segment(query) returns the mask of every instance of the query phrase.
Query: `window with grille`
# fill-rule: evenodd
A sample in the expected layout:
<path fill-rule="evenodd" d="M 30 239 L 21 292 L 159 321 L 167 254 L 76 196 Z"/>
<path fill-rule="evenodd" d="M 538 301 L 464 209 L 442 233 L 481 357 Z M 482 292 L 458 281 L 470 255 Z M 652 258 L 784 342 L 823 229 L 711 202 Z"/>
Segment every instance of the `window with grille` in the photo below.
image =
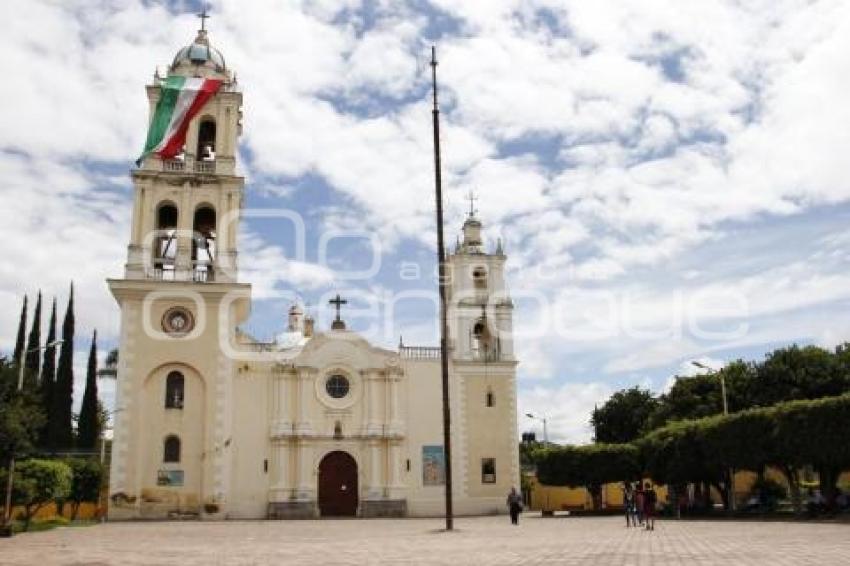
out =
<path fill-rule="evenodd" d="M 164 442 L 163 457 L 163 463 L 179 463 L 180 461 L 181 444 L 180 440 L 177 436 L 171 435 L 166 438 Z"/>
<path fill-rule="evenodd" d="M 335 399 L 340 399 L 344 397 L 349 393 L 350 387 L 348 379 L 341 375 L 333 375 L 326 381 L 326 390 L 329 396 Z"/>
<path fill-rule="evenodd" d="M 483 458 L 481 466 L 482 479 L 482 483 L 496 483 L 496 473 L 495 458 Z"/>

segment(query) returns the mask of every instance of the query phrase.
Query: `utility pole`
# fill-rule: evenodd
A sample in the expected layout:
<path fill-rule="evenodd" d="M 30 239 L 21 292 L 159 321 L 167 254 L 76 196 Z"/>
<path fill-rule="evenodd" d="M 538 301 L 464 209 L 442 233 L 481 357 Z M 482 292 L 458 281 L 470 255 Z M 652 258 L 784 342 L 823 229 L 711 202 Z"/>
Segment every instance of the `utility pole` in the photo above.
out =
<path fill-rule="evenodd" d="M 446 531 L 453 530 L 452 468 L 451 451 L 451 423 L 449 389 L 448 351 L 447 342 L 448 327 L 447 320 L 447 301 L 445 252 L 443 230 L 443 217 L 440 148 L 439 115 L 437 80 L 437 70 L 436 48 L 432 45 L 432 58 L 430 63 L 432 71 L 433 105 L 432 113 L 433 125 L 435 180 L 437 235 L 439 277 L 440 312 L 440 336 L 442 388 L 445 482 L 445 509 Z"/>

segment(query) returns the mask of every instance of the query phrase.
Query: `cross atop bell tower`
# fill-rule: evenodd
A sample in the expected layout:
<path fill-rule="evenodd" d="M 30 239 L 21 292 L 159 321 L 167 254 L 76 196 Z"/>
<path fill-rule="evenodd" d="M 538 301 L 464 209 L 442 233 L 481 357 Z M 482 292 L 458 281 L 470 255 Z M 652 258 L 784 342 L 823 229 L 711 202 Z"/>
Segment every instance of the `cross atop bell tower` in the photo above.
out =
<path fill-rule="evenodd" d="M 466 197 L 470 204 L 469 207 L 468 217 L 470 218 L 474 217 L 477 211 L 474 206 L 475 202 L 478 198 L 472 190 L 470 189 Z"/>
<path fill-rule="evenodd" d="M 206 31 L 205 25 L 206 21 L 207 18 L 208 20 L 211 16 L 208 15 L 207 7 L 205 4 L 201 13 L 197 14 L 197 16 L 201 21 L 201 30 L 199 31 Z"/>

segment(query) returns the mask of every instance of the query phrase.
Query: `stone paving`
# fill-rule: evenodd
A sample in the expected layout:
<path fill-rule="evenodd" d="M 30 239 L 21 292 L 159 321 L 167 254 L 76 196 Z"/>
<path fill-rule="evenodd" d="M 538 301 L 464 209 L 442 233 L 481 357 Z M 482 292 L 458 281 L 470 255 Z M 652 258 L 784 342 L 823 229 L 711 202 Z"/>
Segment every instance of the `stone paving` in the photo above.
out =
<path fill-rule="evenodd" d="M 850 525 L 829 523 L 698 521 L 659 521 L 654 532 L 626 528 L 620 518 L 545 518 L 527 513 L 516 528 L 504 517 L 463 518 L 456 520 L 456 533 L 441 532 L 441 519 L 362 520 L 114 523 L 84 528 L 63 528 L 47 532 L 18 535 L 11 539 L 0 539 L 0 564 L 5 565 L 255 565 L 415 565 L 505 565 L 509 564 L 614 565 L 814 565 L 850 564 Z"/>

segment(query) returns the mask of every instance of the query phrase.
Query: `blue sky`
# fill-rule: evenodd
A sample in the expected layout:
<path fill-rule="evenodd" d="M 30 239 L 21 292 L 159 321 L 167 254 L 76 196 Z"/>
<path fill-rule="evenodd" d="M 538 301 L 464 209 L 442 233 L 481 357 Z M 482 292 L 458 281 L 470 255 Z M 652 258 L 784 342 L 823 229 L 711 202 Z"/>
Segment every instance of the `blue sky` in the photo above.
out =
<path fill-rule="evenodd" d="M 520 411 L 547 414 L 555 440 L 587 441 L 589 410 L 617 388 L 637 384 L 662 392 L 674 374 L 690 372 L 692 358 L 718 365 L 738 357 L 758 359 L 769 349 L 793 342 L 833 346 L 850 338 L 850 186 L 845 155 L 850 143 L 850 7 L 841 1 L 717 2 L 684 5 L 671 0 L 584 2 L 540 0 L 486 2 L 318 0 L 283 2 L 222 0 L 211 3 L 210 37 L 238 75 L 245 99 L 245 129 L 240 149 L 247 190 L 240 260 L 243 279 L 254 284 L 254 314 L 246 328 L 262 339 L 281 331 L 292 296 L 311 303 L 321 327 L 331 320 L 325 301 L 337 290 L 350 298 L 349 323 L 384 345 L 434 342 L 434 308 L 428 300 L 400 300 L 388 321 L 382 317 L 402 292 L 434 291 L 433 181 L 427 59 L 432 42 L 439 46 L 448 241 L 453 242 L 467 206 L 463 196 L 474 189 L 490 246 L 502 237 L 509 258 L 508 281 L 516 308 Z M 70 278 L 78 287 L 78 372 L 81 379 L 88 334 L 96 327 L 105 347 L 116 342 L 119 315 L 103 279 L 122 274 L 132 194 L 127 173 L 144 140 L 147 109 L 143 85 L 195 36 L 199 3 L 127 0 L 52 2 L 13 0 L 0 6 L 0 48 L 7 58 L 7 87 L 0 96 L 0 222 L 8 247 L 0 260 L 1 348 L 11 348 L 21 296 L 41 288 L 64 303 Z M 294 232 L 288 219 L 257 217 L 282 209 L 299 213 L 307 225 L 304 257 L 296 254 Z M 361 234 L 330 241 L 327 264 L 319 264 L 321 237 L 335 231 Z M 341 271 L 367 269 L 375 257 L 380 261 L 376 274 L 352 281 Z M 356 312 L 370 303 L 379 310 L 377 320 Z M 419 279 L 399 275 L 414 263 L 422 270 Z"/>

